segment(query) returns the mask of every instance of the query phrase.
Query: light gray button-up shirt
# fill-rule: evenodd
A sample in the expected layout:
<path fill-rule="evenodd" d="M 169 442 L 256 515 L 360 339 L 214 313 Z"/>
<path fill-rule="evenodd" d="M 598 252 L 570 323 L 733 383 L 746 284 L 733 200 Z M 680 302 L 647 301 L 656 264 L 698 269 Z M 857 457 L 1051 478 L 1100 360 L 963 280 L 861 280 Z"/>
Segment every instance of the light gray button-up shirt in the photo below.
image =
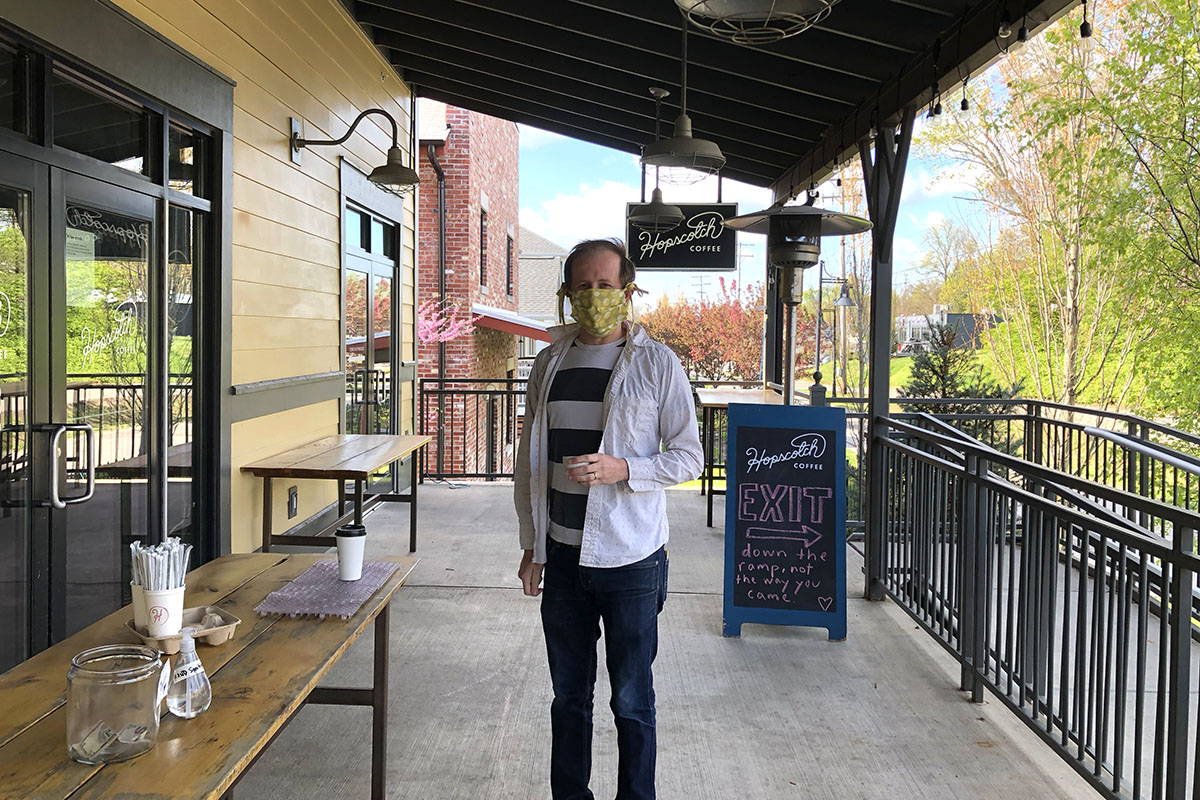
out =
<path fill-rule="evenodd" d="M 690 384 L 677 357 L 668 347 L 651 339 L 640 325 L 632 325 L 627 334 L 627 344 L 614 369 L 604 403 L 604 426 L 600 452 L 627 460 L 629 480 L 590 488 L 581 548 L 580 565 L 595 567 L 618 567 L 644 559 L 666 544 L 669 536 L 664 488 L 699 477 L 703 460 Z M 553 344 L 537 355 L 528 383 L 525 415 L 515 466 L 515 503 L 520 529 L 520 547 L 534 550 L 534 563 L 545 563 L 548 526 L 547 487 L 548 482 L 546 396 L 562 358 L 579 331 L 576 324 L 550 328 Z"/>

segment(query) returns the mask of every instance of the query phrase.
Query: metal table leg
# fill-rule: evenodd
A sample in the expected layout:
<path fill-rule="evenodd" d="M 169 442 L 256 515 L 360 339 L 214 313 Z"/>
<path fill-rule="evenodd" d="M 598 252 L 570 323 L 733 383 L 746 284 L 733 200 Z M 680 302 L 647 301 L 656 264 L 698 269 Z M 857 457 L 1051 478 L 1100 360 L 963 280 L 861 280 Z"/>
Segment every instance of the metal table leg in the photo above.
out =
<path fill-rule="evenodd" d="M 713 423 L 715 419 L 712 408 L 705 408 L 704 413 L 704 460 L 704 473 L 707 477 L 708 497 L 708 527 L 713 528 L 713 486 L 714 480 L 713 469 Z"/>
<path fill-rule="evenodd" d="M 386 767 L 388 688 L 389 641 L 390 627 L 389 623 L 390 611 L 390 602 L 383 606 L 375 620 L 374 643 L 374 665 L 372 695 L 372 800 L 386 800 Z"/>
<path fill-rule="evenodd" d="M 415 553 L 416 549 L 417 535 L 417 503 L 418 467 L 417 458 L 414 454 L 410 468 L 410 493 L 409 497 L 410 515 L 410 553 Z"/>
<path fill-rule="evenodd" d="M 354 525 L 363 525 L 364 486 L 365 480 L 355 479 L 355 486 Z"/>
<path fill-rule="evenodd" d="M 272 516 L 273 505 L 272 494 L 272 478 L 264 476 L 263 481 L 262 538 L 262 552 L 266 553 L 270 552 L 271 546 Z"/>

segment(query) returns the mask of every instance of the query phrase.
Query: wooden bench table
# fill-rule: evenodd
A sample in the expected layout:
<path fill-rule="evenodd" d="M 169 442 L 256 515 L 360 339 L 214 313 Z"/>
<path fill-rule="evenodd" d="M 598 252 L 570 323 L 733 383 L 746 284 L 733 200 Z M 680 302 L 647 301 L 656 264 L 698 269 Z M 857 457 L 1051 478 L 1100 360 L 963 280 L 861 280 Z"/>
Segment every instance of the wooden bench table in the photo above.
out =
<path fill-rule="evenodd" d="M 722 387 L 709 389 L 698 388 L 694 390 L 702 411 L 701 437 L 704 450 L 704 466 L 701 478 L 701 492 L 707 494 L 707 526 L 713 528 L 713 501 L 715 473 L 718 468 L 724 469 L 725 463 L 717 459 L 715 452 L 716 447 L 715 424 L 717 412 L 726 412 L 730 403 L 740 403 L 774 405 L 782 405 L 783 397 L 770 389 Z"/>
<path fill-rule="evenodd" d="M 253 610 L 265 597 L 326 556 L 311 554 L 242 554 L 222 557 L 188 573 L 185 606 L 218 605 L 242 619 L 231 641 L 219 646 L 198 645 L 197 651 L 212 681 L 212 707 L 192 720 L 177 719 L 164 708 L 156 748 L 123 764 L 87 765 L 70 760 L 66 751 L 66 677 L 71 658 L 83 650 L 104 644 L 140 643 L 124 624 L 133 615 L 130 607 L 117 611 L 0 676 L 0 797 L 43 800 L 99 798 L 231 798 L 233 786 L 301 707 L 307 703 L 372 706 L 372 799 L 385 798 L 390 600 L 418 561 L 404 556 L 384 557 L 400 566 L 350 619 L 259 617 Z M 374 626 L 373 687 L 362 689 L 317 687 L 318 682 L 372 622 Z"/>
<path fill-rule="evenodd" d="M 410 435 L 374 435 L 344 434 L 324 438 L 316 441 L 243 466 L 242 471 L 263 478 L 262 552 L 270 552 L 271 544 L 287 544 L 309 546 L 331 546 L 330 536 L 336 528 L 351 520 L 361 526 L 364 510 L 378 502 L 407 502 L 410 507 L 410 553 L 416 551 L 418 466 L 415 457 L 411 471 L 410 492 L 406 495 L 388 493 L 373 495 L 368 501 L 365 497 L 365 485 L 371 475 L 385 466 L 416 453 L 432 440 L 432 436 Z M 354 507 L 351 514 L 341 513 L 338 518 L 318 535 L 272 535 L 272 482 L 273 478 L 331 479 L 339 482 L 339 510 L 344 513 L 344 496 L 340 485 L 347 480 L 354 480 Z"/>

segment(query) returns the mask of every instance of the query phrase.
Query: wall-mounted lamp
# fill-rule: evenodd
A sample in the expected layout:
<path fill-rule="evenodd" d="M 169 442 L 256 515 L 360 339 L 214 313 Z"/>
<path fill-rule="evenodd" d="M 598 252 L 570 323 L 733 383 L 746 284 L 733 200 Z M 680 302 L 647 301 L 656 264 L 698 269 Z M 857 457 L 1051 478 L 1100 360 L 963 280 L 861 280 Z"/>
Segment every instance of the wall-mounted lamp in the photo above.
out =
<path fill-rule="evenodd" d="M 292 162 L 300 164 L 300 152 L 303 148 L 315 146 L 331 146 L 343 144 L 354 132 L 359 123 L 369 114 L 378 114 L 386 118 L 391 125 L 392 131 L 392 144 L 388 150 L 386 163 L 372 170 L 368 176 L 369 180 L 384 189 L 399 194 L 404 194 L 412 191 L 420 182 L 419 176 L 412 166 L 404 163 L 404 154 L 398 146 L 398 126 L 395 120 L 388 112 L 378 108 L 372 108 L 361 112 L 351 124 L 348 131 L 341 138 L 330 140 L 311 140 L 300 137 L 300 120 L 291 118 L 291 136 L 290 141 Z M 415 108 L 410 117 L 415 119 Z"/>

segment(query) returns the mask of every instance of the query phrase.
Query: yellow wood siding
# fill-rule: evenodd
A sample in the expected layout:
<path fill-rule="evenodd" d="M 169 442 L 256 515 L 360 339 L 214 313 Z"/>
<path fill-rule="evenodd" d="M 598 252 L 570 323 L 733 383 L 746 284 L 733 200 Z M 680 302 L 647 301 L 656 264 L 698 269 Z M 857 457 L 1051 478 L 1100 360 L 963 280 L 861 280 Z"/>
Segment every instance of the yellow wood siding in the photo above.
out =
<path fill-rule="evenodd" d="M 289 161 L 289 116 L 301 119 L 305 138 L 338 138 L 363 109 L 380 106 L 394 116 L 401 128 L 400 147 L 406 148 L 412 94 L 336 0 L 116 0 L 116 4 L 236 81 L 233 136 L 232 382 L 243 383 L 340 370 L 341 275 L 340 157 L 366 172 L 384 161 L 391 138 L 390 126 L 379 116 L 368 117 L 343 146 L 305 149 L 300 167 Z M 329 401 L 235 424 L 232 431 L 232 538 L 234 552 L 258 547 L 261 512 L 261 482 L 240 474 L 241 464 L 337 432 L 340 422 L 340 403 Z M 405 211 L 400 282 L 403 287 L 401 360 L 414 358 L 414 207 L 409 201 Z M 286 490 L 276 496 L 276 531 L 283 531 L 335 500 L 332 484 L 300 489 L 300 516 L 286 520 Z M 415 412 L 411 390 L 403 390 L 399 429 L 411 430 Z"/>
<path fill-rule="evenodd" d="M 279 443 L 293 441 L 297 430 L 306 432 L 305 442 L 338 433 L 338 401 L 328 401 L 233 424 L 231 435 L 231 461 L 238 466 L 269 456 L 287 448 Z M 336 500 L 336 483 L 332 481 L 288 480 L 273 481 L 273 532 L 279 533 L 320 511 Z M 261 546 L 262 506 L 261 480 L 235 470 L 231 488 L 231 507 L 234 511 L 231 540 L 232 552 L 249 552 Z M 297 485 L 298 515 L 292 519 L 287 518 L 287 489 Z"/>

